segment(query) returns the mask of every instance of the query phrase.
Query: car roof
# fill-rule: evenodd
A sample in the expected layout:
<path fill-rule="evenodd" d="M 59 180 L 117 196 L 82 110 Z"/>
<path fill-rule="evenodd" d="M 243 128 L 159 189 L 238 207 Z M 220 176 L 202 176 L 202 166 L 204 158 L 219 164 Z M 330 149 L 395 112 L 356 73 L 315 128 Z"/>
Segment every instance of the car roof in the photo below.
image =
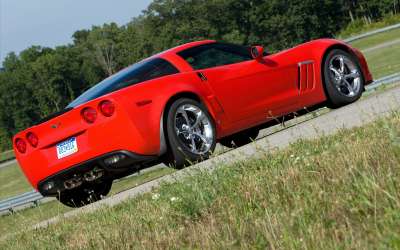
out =
<path fill-rule="evenodd" d="M 159 53 L 151 57 L 161 57 L 165 56 L 169 54 L 176 54 L 184 50 L 188 49 L 205 44 L 216 43 L 216 41 L 214 40 L 203 40 L 201 41 L 197 41 L 184 44 L 167 50 Z"/>

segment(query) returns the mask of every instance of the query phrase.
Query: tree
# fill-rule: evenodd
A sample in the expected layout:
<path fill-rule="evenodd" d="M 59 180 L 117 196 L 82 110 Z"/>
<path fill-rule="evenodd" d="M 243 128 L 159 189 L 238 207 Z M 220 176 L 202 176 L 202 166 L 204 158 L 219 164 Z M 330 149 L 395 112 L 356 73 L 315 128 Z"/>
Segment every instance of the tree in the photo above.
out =
<path fill-rule="evenodd" d="M 205 39 L 212 39 L 248 45 L 256 44 L 265 45 L 273 52 L 313 39 L 324 37 L 332 37 L 351 22 L 362 19 L 365 24 L 377 20 L 388 14 L 400 12 L 400 0 L 236 0 L 154 0 L 142 14 L 123 26 L 112 23 L 77 31 L 72 35 L 73 43 L 55 48 L 36 46 L 29 47 L 18 55 L 10 53 L 3 62 L 3 68 L 0 73 L 0 149 L 10 148 L 10 138 L 14 133 L 32 125 L 43 117 L 61 109 L 87 89 L 106 77 L 127 66 L 161 51 L 191 41 Z"/>

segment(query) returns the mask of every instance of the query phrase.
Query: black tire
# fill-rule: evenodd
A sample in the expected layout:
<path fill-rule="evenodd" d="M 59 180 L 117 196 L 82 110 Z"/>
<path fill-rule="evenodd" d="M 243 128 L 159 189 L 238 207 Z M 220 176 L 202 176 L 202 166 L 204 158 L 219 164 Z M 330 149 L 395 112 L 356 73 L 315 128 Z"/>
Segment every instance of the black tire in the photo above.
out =
<path fill-rule="evenodd" d="M 243 146 L 252 142 L 258 137 L 259 133 L 259 129 L 252 128 L 254 129 L 249 129 L 232 135 L 224 138 L 220 140 L 220 142 L 223 146 L 231 148 L 235 148 Z"/>
<path fill-rule="evenodd" d="M 208 159 L 215 148 L 216 144 L 216 131 L 214 122 L 205 106 L 202 104 L 194 100 L 186 98 L 182 98 L 175 101 L 168 110 L 166 118 L 166 128 L 168 139 L 168 152 L 164 161 L 166 164 L 178 169 L 180 169 L 197 162 Z M 182 120 L 179 113 L 183 108 L 188 106 L 193 107 L 197 107 L 199 112 L 200 110 L 204 116 L 204 121 L 200 122 L 200 128 L 203 124 L 204 130 L 207 129 L 209 137 L 209 143 L 203 143 L 200 136 L 189 134 L 189 132 L 180 134 L 178 136 L 178 129 L 186 125 L 186 120 Z M 193 138 L 195 142 L 195 146 L 200 145 L 202 149 L 205 149 L 210 148 L 204 152 L 194 152 L 191 147 L 187 143 Z M 189 120 L 190 125 L 196 125 L 193 114 L 185 111 Z M 185 135 L 190 137 L 188 140 Z"/>
<path fill-rule="evenodd" d="M 60 202 L 69 207 L 76 208 L 82 207 L 102 199 L 102 198 L 108 194 L 111 189 L 112 183 L 111 179 L 103 182 L 95 183 L 85 183 L 81 186 L 71 190 L 66 190 L 61 193 L 57 198 Z"/>
<path fill-rule="evenodd" d="M 327 106 L 330 108 L 338 108 L 347 105 L 356 101 L 362 96 L 364 89 L 365 80 L 359 63 L 357 59 L 352 55 L 342 50 L 338 49 L 334 49 L 328 53 L 324 62 L 323 68 L 324 80 L 324 88 L 325 88 L 328 100 Z M 335 64 L 340 64 L 340 57 L 344 59 L 344 68 L 343 72 L 335 71 L 331 69 L 331 66 L 336 67 Z M 346 78 L 355 70 L 359 73 L 359 78 Z M 349 91 L 349 88 L 345 86 L 355 87 L 353 92 Z M 347 79 L 347 85 L 344 79 Z"/>

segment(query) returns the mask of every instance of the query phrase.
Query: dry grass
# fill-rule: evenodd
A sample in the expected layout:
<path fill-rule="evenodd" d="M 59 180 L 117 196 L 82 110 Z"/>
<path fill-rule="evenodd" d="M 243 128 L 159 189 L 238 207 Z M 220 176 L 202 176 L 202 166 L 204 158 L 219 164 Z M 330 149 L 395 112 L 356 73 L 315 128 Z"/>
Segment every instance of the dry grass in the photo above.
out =
<path fill-rule="evenodd" d="M 155 249 L 201 248 L 224 249 L 230 248 L 249 249 L 351 249 L 400 248 L 400 115 L 396 114 L 389 118 L 361 128 L 342 131 L 336 135 L 312 141 L 300 141 L 283 151 L 265 155 L 265 157 L 222 167 L 212 173 L 200 173 L 174 184 L 166 184 L 151 193 L 114 207 L 100 210 L 95 213 L 65 220 L 48 228 L 20 233 L 0 242 L 0 248 L 21 249 L 31 248 L 62 249 L 68 248 L 99 249 L 128 249 L 132 248 Z"/>

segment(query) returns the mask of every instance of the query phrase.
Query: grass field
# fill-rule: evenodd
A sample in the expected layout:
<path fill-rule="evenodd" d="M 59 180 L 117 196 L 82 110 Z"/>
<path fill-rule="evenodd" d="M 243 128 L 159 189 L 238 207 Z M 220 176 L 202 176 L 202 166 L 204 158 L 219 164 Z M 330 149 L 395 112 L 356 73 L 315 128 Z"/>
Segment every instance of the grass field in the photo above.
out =
<path fill-rule="evenodd" d="M 222 167 L 211 174 L 201 173 L 174 184 L 166 184 L 150 193 L 112 208 L 105 208 L 95 213 L 66 220 L 44 229 L 27 231 L 10 236 L 0 242 L 0 248 L 21 249 L 62 249 L 89 248 L 93 249 L 164 248 L 198 248 L 227 249 L 232 248 L 257 249 L 349 249 L 353 248 L 364 249 L 384 248 L 395 249 L 400 247 L 400 114 L 395 114 L 389 119 L 381 120 L 358 129 L 344 130 L 335 135 L 312 141 L 299 141 L 285 150 L 273 153 L 265 153 L 265 157 Z"/>
<path fill-rule="evenodd" d="M 37 207 L 30 208 L 25 210 L 19 211 L 13 214 L 6 215 L 0 216 L 0 236 L 9 233 L 15 233 L 30 227 L 39 222 L 53 217 L 59 215 L 63 214 L 71 209 L 64 206 L 57 201 L 52 201 L 52 202 L 41 204 Z M 109 195 L 112 195 L 147 182 L 165 175 L 174 172 L 175 170 L 168 168 L 161 168 L 163 169 L 158 169 L 135 176 L 128 177 L 120 180 L 114 183 L 111 191 Z M 9 169 L 20 169 L 15 167 Z M 30 185 L 27 190 L 31 190 Z M 0 177 L 2 176 L 0 171 Z M 0 188 L 1 191 L 1 185 Z"/>
<path fill-rule="evenodd" d="M 362 50 L 372 47 L 391 41 L 400 39 L 400 28 L 398 29 L 394 29 L 394 30 L 378 34 L 352 42 L 352 46 L 356 47 Z"/>
<path fill-rule="evenodd" d="M 400 29 L 396 29 L 391 31 L 379 34 L 366 38 L 353 42 L 351 45 L 363 51 L 365 55 L 369 65 L 372 73 L 375 79 L 379 79 L 380 78 L 391 74 L 400 72 Z M 399 42 L 390 45 L 384 46 L 380 48 L 376 47 L 392 41 L 397 41 Z M 375 47 L 372 51 L 370 49 Z"/>
<path fill-rule="evenodd" d="M 365 53 L 366 58 L 369 63 L 371 71 L 376 80 L 382 77 L 396 73 L 400 73 L 400 43 L 396 43 L 398 44 L 384 48 Z"/>
<path fill-rule="evenodd" d="M 1 168 L 0 169 L 0 200 L 27 192 L 31 191 L 32 189 L 31 185 L 30 185 L 20 169 L 17 164 L 14 164 L 7 167 Z"/>

